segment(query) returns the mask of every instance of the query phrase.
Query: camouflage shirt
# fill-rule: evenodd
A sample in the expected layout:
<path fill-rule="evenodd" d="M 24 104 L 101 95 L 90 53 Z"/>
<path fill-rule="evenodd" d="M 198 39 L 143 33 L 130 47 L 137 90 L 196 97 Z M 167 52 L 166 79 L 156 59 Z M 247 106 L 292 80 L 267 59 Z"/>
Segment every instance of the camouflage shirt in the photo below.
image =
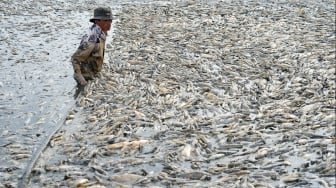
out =
<path fill-rule="evenodd" d="M 87 33 L 83 36 L 79 46 L 75 53 L 73 55 L 71 59 L 72 64 L 74 69 L 74 76 L 75 80 L 79 81 L 82 75 L 86 80 L 93 79 L 94 75 L 102 69 L 104 54 L 106 35 L 98 25 L 94 24 L 89 28 Z"/>

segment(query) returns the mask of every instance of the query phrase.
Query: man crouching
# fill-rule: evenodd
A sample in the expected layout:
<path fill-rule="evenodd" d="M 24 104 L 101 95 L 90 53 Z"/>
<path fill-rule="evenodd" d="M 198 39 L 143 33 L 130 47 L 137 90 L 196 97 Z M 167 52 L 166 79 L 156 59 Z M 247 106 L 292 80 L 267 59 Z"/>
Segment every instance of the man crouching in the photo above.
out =
<path fill-rule="evenodd" d="M 97 73 L 101 71 L 103 63 L 104 57 L 105 44 L 107 33 L 110 30 L 112 22 L 112 14 L 110 8 L 105 8 L 101 7 L 94 10 L 94 17 L 89 20 L 94 24 L 89 28 L 87 33 L 83 36 L 79 46 L 75 53 L 73 55 L 71 59 L 74 71 L 74 78 L 80 86 L 84 86 L 87 84 L 87 80 L 92 80 Z"/>

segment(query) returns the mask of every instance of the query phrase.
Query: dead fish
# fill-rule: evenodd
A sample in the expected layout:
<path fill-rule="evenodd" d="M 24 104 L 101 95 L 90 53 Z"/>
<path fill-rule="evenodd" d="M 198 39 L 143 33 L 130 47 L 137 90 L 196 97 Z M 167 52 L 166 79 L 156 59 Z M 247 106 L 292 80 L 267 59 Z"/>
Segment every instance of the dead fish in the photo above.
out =
<path fill-rule="evenodd" d="M 285 183 L 289 183 L 298 182 L 300 179 L 301 178 L 297 175 L 296 174 L 292 174 L 292 175 L 285 176 L 281 178 L 281 182 L 282 181 Z"/>
<path fill-rule="evenodd" d="M 149 143 L 149 141 L 147 140 L 137 140 L 133 141 L 129 141 L 116 143 L 107 145 L 108 146 L 104 146 L 104 148 L 113 150 L 116 149 L 120 149 L 125 147 L 129 147 L 140 148 L 141 146 L 141 145 Z"/>
<path fill-rule="evenodd" d="M 56 137 L 51 140 L 50 140 L 49 144 L 52 148 L 53 147 L 58 144 L 64 141 L 65 139 L 65 137 L 61 136 L 57 136 L 59 137 Z"/>
<path fill-rule="evenodd" d="M 224 154 L 220 153 L 218 154 L 210 155 L 209 158 L 206 159 L 206 161 L 211 161 L 219 159 L 224 157 L 226 155 Z"/>
<path fill-rule="evenodd" d="M 11 157 L 15 160 L 17 160 L 28 159 L 32 156 L 29 154 L 16 154 Z"/>
<path fill-rule="evenodd" d="M 192 159 L 191 158 L 192 146 L 189 144 L 185 144 L 187 145 L 184 145 L 181 149 L 179 153 L 179 157 L 178 155 L 179 160 L 183 161 L 188 160 Z"/>
<path fill-rule="evenodd" d="M 87 188 L 106 188 L 106 186 L 98 184 L 94 185 L 90 185 L 84 186 Z M 122 187 L 120 186 L 119 186 L 120 188 Z M 125 187 L 126 187 L 126 186 L 125 185 Z"/>
<path fill-rule="evenodd" d="M 232 180 L 232 177 L 230 176 L 224 176 L 222 177 L 221 177 L 215 181 L 218 183 L 224 183 L 230 180 Z"/>
<path fill-rule="evenodd" d="M 131 182 L 135 183 L 144 178 L 143 176 L 133 174 L 129 173 L 125 173 L 120 175 L 115 175 L 110 178 L 112 181 L 121 182 L 126 182 L 133 183 Z"/>
<path fill-rule="evenodd" d="M 103 141 L 107 141 L 112 140 L 116 137 L 113 135 L 100 135 L 96 137 L 96 141 L 100 142 Z"/>
<path fill-rule="evenodd" d="M 202 172 L 189 172 L 191 173 L 186 173 L 179 175 L 180 177 L 192 180 L 200 180 L 209 181 L 211 180 L 211 176 L 209 174 Z"/>
<path fill-rule="evenodd" d="M 212 174 L 220 174 L 229 167 L 226 165 L 218 165 L 220 166 L 216 165 L 218 166 L 211 167 L 207 169 L 208 172 Z"/>
<path fill-rule="evenodd" d="M 88 187 L 86 186 L 89 182 L 89 180 L 88 179 L 80 179 L 75 182 L 75 187 Z"/>
<path fill-rule="evenodd" d="M 53 154 L 58 153 L 69 162 L 75 162 L 82 172 L 91 172 L 86 176 L 72 176 L 72 180 L 87 178 L 91 183 L 85 186 L 100 184 L 115 187 L 149 186 L 220 187 L 250 187 L 295 186 L 324 185 L 317 183 L 320 177 L 308 178 L 307 174 L 318 174 L 327 182 L 332 175 L 333 161 L 331 146 L 335 141 L 332 132 L 334 97 L 333 66 L 334 49 L 329 41 L 333 41 L 331 16 L 327 14 L 330 2 L 304 3 L 305 10 L 320 7 L 319 11 L 309 13 L 313 19 L 305 22 L 293 12 L 285 11 L 297 6 L 295 2 L 279 3 L 273 0 L 262 4 L 251 1 L 244 1 L 244 7 L 234 1 L 223 3 L 218 1 L 168 2 L 152 2 L 149 7 L 135 4 L 124 4 L 118 15 L 120 20 L 115 22 L 115 32 L 106 55 L 109 60 L 95 79 L 91 81 L 76 101 L 82 110 L 75 114 L 84 119 L 78 127 L 67 126 L 66 130 L 75 129 L 76 133 L 57 135 L 65 137 L 66 143 L 79 143 L 76 147 L 66 147 L 62 141 L 57 147 L 49 148 L 36 166 L 39 166 Z M 58 171 L 32 176 L 32 183 L 50 186 L 63 186 L 68 183 L 55 180 L 65 172 Z M 298 182 L 287 173 L 299 171 Z M 45 179 L 51 173 L 56 176 Z M 316 32 L 309 28 L 320 28 Z M 301 170 L 308 164 L 306 171 Z M 298 157 L 298 162 L 291 157 Z M 209 176 L 211 180 L 205 183 Z"/>
<path fill-rule="evenodd" d="M 139 119 L 142 119 L 146 117 L 146 115 L 136 110 L 134 110 L 134 112 L 135 116 Z"/>
<path fill-rule="evenodd" d="M 80 169 L 74 166 L 68 165 L 62 165 L 56 166 L 58 165 L 53 166 L 51 165 L 47 165 L 43 168 L 47 171 L 51 171 L 55 172 L 60 171 L 81 171 Z"/>
<path fill-rule="evenodd" d="M 262 148 L 258 150 L 255 156 L 255 159 L 259 159 L 263 158 L 267 156 L 269 152 L 269 149 L 267 148 Z"/>

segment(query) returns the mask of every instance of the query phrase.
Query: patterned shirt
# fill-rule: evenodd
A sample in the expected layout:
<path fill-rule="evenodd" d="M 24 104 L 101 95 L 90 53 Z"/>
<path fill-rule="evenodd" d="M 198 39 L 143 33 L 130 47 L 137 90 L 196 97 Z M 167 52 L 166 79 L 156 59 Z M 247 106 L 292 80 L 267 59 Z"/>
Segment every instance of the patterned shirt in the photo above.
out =
<path fill-rule="evenodd" d="M 78 81 L 80 80 L 80 76 L 83 76 L 86 80 L 93 79 L 94 75 L 100 71 L 101 71 L 103 63 L 106 35 L 98 25 L 94 24 L 89 28 L 87 33 L 83 36 L 79 46 L 75 53 L 73 55 L 71 59 L 75 74 L 74 73 L 74 78 Z"/>

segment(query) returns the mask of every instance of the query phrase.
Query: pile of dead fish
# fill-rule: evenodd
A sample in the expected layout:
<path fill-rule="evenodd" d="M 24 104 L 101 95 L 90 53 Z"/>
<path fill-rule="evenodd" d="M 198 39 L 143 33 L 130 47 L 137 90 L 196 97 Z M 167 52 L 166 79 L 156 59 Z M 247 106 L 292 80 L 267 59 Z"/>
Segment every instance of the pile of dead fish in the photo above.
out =
<path fill-rule="evenodd" d="M 184 1 L 133 5 L 125 3 L 117 17 L 112 43 L 106 45 L 109 59 L 100 75 L 86 87 L 77 100 L 78 107 L 70 112 L 63 128 L 53 138 L 32 171 L 28 187 L 240 187 L 335 187 L 335 181 L 335 63 L 335 40 L 332 1 L 321 3 L 306 1 L 299 3 L 283 1 L 225 1 Z"/>

